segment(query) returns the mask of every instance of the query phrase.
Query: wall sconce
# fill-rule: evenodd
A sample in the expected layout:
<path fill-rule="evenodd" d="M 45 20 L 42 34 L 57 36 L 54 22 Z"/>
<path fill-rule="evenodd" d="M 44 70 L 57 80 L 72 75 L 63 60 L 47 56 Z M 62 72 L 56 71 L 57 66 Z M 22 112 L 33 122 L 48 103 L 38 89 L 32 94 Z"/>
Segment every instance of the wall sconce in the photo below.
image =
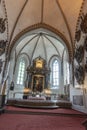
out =
<path fill-rule="evenodd" d="M 44 93 L 47 95 L 50 95 L 52 93 L 50 89 L 46 88 L 48 89 L 44 89 Z"/>
<path fill-rule="evenodd" d="M 26 87 L 25 87 L 23 91 L 24 94 L 29 94 L 31 91 L 31 89 Z"/>
<path fill-rule="evenodd" d="M 10 90 L 12 90 L 13 92 L 14 88 L 14 82 L 12 81 L 10 85 Z"/>

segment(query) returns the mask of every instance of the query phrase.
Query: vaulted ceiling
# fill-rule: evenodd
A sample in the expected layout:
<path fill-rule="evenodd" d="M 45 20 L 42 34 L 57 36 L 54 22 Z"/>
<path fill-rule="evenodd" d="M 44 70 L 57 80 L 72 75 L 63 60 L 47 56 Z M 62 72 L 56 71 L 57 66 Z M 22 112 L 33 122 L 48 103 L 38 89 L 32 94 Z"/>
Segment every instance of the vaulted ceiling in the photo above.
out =
<path fill-rule="evenodd" d="M 44 0 L 1 0 L 0 3 L 0 18 L 1 16 L 4 20 L 6 17 L 6 28 L 5 32 L 0 34 L 0 38 L 8 41 L 8 44 L 7 49 L 9 46 L 11 50 L 12 47 L 14 42 L 12 41 L 15 41 L 26 32 L 33 29 L 33 30 L 39 28 L 44 28 L 49 30 L 55 33 L 65 42 L 68 47 L 68 50 L 72 53 L 74 45 L 75 36 L 76 28 L 78 23 L 78 19 L 80 15 L 81 8 L 84 2 L 84 0 Z M 44 35 L 44 40 L 47 40 L 46 35 Z M 53 40 L 52 38 L 51 36 L 51 40 Z M 50 45 L 52 45 L 51 43 Z"/>
<path fill-rule="evenodd" d="M 63 40 L 58 37 L 58 36 L 51 32 L 45 29 L 39 28 L 41 29 L 37 29 L 24 34 L 23 36 L 16 41 L 15 45 L 12 50 L 13 50 L 12 53 L 14 56 L 14 49 L 16 53 L 16 56 L 19 57 L 19 56 L 24 54 L 28 56 L 30 61 L 30 62 L 37 57 L 39 57 L 39 56 L 45 59 L 47 62 L 48 63 L 53 56 L 57 56 L 62 62 L 62 59 L 64 59 L 68 61 L 69 59 L 68 49 L 67 49 L 66 45 L 63 41 Z"/>

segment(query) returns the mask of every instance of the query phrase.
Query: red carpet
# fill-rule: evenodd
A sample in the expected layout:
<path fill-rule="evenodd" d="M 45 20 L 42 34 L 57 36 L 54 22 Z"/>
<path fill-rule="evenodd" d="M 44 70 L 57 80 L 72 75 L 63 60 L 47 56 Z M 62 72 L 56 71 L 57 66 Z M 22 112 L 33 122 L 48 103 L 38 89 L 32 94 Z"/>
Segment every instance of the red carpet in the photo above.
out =
<path fill-rule="evenodd" d="M 7 113 L 3 114 L 0 117 L 1 117 L 0 120 L 0 130 L 85 130 L 83 126 L 81 124 L 84 119 L 85 118 L 72 117 L 68 116 L 70 117 L 56 116 L 40 115 L 32 115 L 16 114 L 5 114 Z"/>
<path fill-rule="evenodd" d="M 33 113 L 31 112 L 36 113 L 40 113 L 38 112 L 43 113 L 50 113 L 59 114 L 57 113 L 61 114 L 65 114 L 76 115 L 80 115 L 87 116 L 87 114 L 85 114 L 81 112 L 77 111 L 73 109 L 66 109 L 62 108 L 52 109 L 38 109 L 24 108 L 18 107 L 6 106 L 6 110 L 12 112 L 10 111 L 14 112 L 12 111 L 19 112 L 17 111 L 22 112 L 24 112 L 29 113 L 27 112 L 31 113 L 29 112 Z"/>
<path fill-rule="evenodd" d="M 61 108 L 55 109 L 26 109 L 14 107 L 8 107 L 7 105 L 6 109 L 7 109 L 5 113 L 0 115 L 1 119 L 0 117 L 0 130 L 85 130 L 85 129 L 82 125 L 83 120 L 85 120 L 85 116 L 84 116 L 85 114 L 74 110 L 72 109 L 59 109 Z M 25 114 L 21 112 L 26 111 L 26 114 Z M 51 114 L 50 113 L 55 113 L 53 115 L 49 115 Z M 37 114 L 32 114 L 35 112 L 37 112 L 37 113 Z M 57 115 L 57 113 L 60 113 L 60 115 Z M 75 116 L 75 114 L 79 115 L 77 116 Z M 42 113 L 45 113 L 44 116 Z M 63 115 L 66 114 L 67 114 L 67 116 Z M 38 115 L 38 112 L 41 113 L 39 114 Z M 16 113 L 20 112 L 19 113 L 19 114 Z M 47 113 L 49 113 L 50 114 L 46 114 Z M 15 114 L 14 112 L 15 110 Z M 72 116 L 73 114 L 74 116 Z"/>

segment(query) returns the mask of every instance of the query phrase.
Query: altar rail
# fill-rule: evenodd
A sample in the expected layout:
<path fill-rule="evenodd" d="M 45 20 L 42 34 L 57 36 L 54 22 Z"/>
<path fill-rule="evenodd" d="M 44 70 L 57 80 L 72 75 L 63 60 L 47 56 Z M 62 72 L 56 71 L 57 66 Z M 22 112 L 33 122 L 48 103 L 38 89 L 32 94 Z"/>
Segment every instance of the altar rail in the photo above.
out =
<path fill-rule="evenodd" d="M 72 103 L 68 101 L 60 100 L 36 100 L 22 99 L 8 99 L 7 101 L 7 105 L 14 106 L 24 107 L 33 108 L 59 108 L 57 107 L 64 108 L 71 108 L 72 107 Z"/>
<path fill-rule="evenodd" d="M 57 98 L 57 94 L 46 94 L 42 93 L 44 94 L 41 93 L 37 94 L 39 93 L 33 94 L 35 93 L 28 93 L 18 92 L 14 92 L 13 94 L 13 98 L 17 98 L 17 94 L 20 94 L 22 98 L 26 99 L 30 97 L 30 96 L 34 97 L 38 95 L 39 96 L 41 97 L 42 96 L 46 97 L 47 100 L 56 100 Z"/>

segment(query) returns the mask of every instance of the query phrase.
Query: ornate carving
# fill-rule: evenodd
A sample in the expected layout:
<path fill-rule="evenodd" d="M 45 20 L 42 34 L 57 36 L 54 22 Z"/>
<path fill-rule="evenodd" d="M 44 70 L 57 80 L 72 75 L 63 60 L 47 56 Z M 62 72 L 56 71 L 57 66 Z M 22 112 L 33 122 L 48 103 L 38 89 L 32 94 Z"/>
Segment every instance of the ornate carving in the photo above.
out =
<path fill-rule="evenodd" d="M 3 63 L 2 59 L 0 59 L 0 74 L 2 70 Z"/>
<path fill-rule="evenodd" d="M 77 46 L 76 51 L 74 56 L 77 62 L 80 63 L 81 63 L 84 56 L 84 47 L 82 45 L 78 47 Z"/>
<path fill-rule="evenodd" d="M 50 73 L 50 69 L 46 66 L 46 61 L 42 58 L 40 56 L 38 57 L 37 58 L 33 60 L 33 66 L 29 66 L 27 69 L 27 73 L 28 72 L 35 74 L 46 74 Z"/>
<path fill-rule="evenodd" d="M 0 57 L 5 51 L 5 49 L 7 41 L 1 40 L 0 41 Z"/>
<path fill-rule="evenodd" d="M 29 87 L 30 85 L 33 92 L 38 92 L 36 91 L 40 92 L 44 91 L 42 90 L 45 89 L 46 85 L 48 88 L 48 80 L 46 79 L 49 79 L 50 73 L 50 68 L 48 67 L 47 66 L 45 59 L 44 59 L 39 56 L 40 57 L 35 58 L 32 62 L 32 63 L 27 69 L 27 74 L 29 78 Z"/>
<path fill-rule="evenodd" d="M 85 70 L 87 73 L 87 56 L 86 59 Z"/>
<path fill-rule="evenodd" d="M 4 33 L 6 29 L 5 24 L 6 19 L 0 18 L 0 33 Z"/>
<path fill-rule="evenodd" d="M 87 52 L 87 36 L 84 42 L 84 47 Z"/>
<path fill-rule="evenodd" d="M 78 30 L 75 35 L 75 38 L 77 42 L 79 42 L 81 35 L 81 30 Z"/>
<path fill-rule="evenodd" d="M 85 64 L 85 70 L 87 74 L 87 64 Z"/>
<path fill-rule="evenodd" d="M 84 70 L 82 66 L 77 66 L 75 70 L 75 77 L 78 83 L 79 85 L 80 83 L 80 85 L 84 83 Z"/>
<path fill-rule="evenodd" d="M 83 33 L 87 33 L 87 14 L 85 15 L 82 17 L 81 16 L 82 20 L 81 25 L 80 26 Z"/>

